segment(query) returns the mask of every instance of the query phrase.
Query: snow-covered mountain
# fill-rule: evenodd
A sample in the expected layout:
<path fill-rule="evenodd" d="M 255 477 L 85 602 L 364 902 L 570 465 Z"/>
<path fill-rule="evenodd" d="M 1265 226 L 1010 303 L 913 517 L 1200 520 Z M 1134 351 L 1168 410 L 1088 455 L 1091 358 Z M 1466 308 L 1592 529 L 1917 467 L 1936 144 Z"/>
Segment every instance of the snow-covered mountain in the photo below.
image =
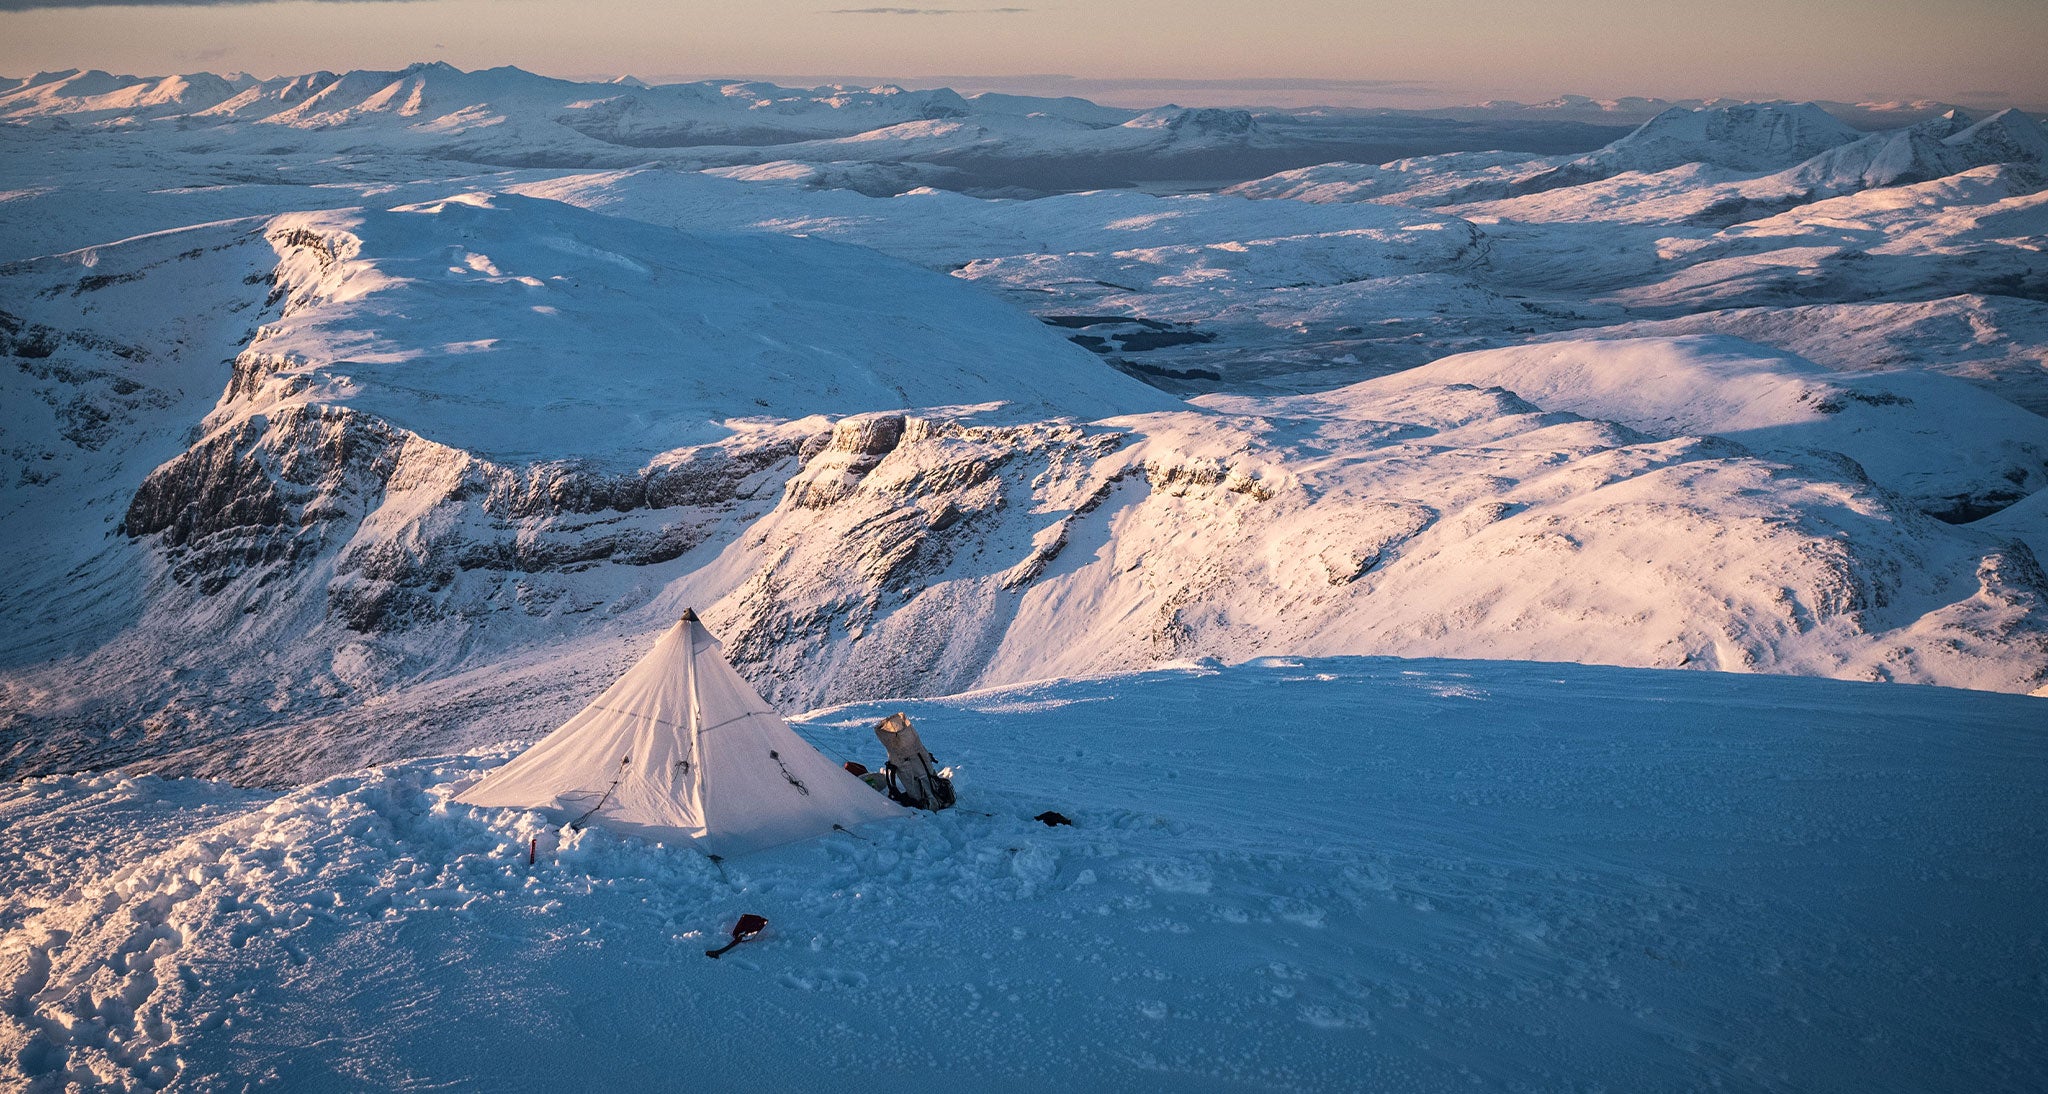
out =
<path fill-rule="evenodd" d="M 1860 133 L 1811 103 L 1780 104 L 1767 103 L 1723 106 L 1699 110 L 1672 108 L 1648 121 L 1627 136 L 1598 151 L 1562 164 L 1557 170 L 1520 183 L 1515 189 L 1527 192 L 1629 172 L 1653 172 L 1692 163 L 1749 171 L 1787 167 L 1860 137 Z"/>
<path fill-rule="evenodd" d="M 1010 96 L 970 101 L 950 90 L 908 91 L 898 87 L 793 89 L 760 82 L 707 82 L 650 87 L 642 83 L 586 83 L 543 77 L 511 66 L 467 72 L 439 61 L 384 71 L 321 72 L 262 80 L 201 74 L 157 78 L 112 75 L 101 71 L 42 73 L 0 94 L 0 118 L 21 122 L 60 118 L 71 124 L 130 125 L 137 121 L 180 114 L 196 124 L 245 124 L 304 130 L 363 127 L 443 133 L 511 120 L 551 121 L 604 142 L 635 147 L 777 143 L 827 136 L 844 136 L 911 121 L 992 113 L 1061 113 L 1061 103 Z M 1094 116 L 1111 115 L 1113 125 L 1137 114 L 1097 107 Z"/>
<path fill-rule="evenodd" d="M 764 691 L 789 704 L 948 691 L 1191 657 L 1323 653 L 1538 657 L 1831 675 L 2032 691 L 2045 679 L 2034 498 L 2048 475 L 2037 411 L 2048 407 L 2035 122 L 2015 112 L 1860 138 L 1812 106 L 1726 104 L 1664 114 L 1588 156 L 1464 153 L 1263 178 L 1226 195 L 1091 191 L 1021 202 L 938 192 L 1025 148 L 1055 160 L 1256 148 L 1276 138 L 1242 111 L 1100 111 L 1075 101 L 729 83 L 649 87 L 421 67 L 191 87 L 182 114 L 119 111 L 123 102 L 177 100 L 158 82 L 64 73 L 15 87 L 0 138 L 54 159 L 8 158 L 6 252 L 110 224 L 136 237 L 6 266 L 10 404 L 5 518 L 30 580 L 5 591 L 9 763 L 28 771 L 119 760 L 262 779 L 296 777 L 465 740 L 513 710 L 533 730 L 684 603 L 703 608 Z M 557 164 L 473 174 L 480 149 L 658 151 L 742 136 L 779 127 L 745 162 L 570 172 Z M 1893 169 L 1924 152 L 1960 171 L 1904 186 Z M 1699 218 L 1736 187 L 1766 216 Z M 165 163 L 214 165 L 195 185 L 163 186 Z M 75 163 L 83 186 L 48 186 L 49 163 Z"/>
<path fill-rule="evenodd" d="M 1467 153 L 1397 162 L 1379 168 L 1342 164 L 1322 165 L 1239 184 L 1229 191 L 1243 196 L 1321 201 L 1393 200 L 1408 204 L 1437 205 L 1509 198 L 1595 183 L 1618 175 L 1661 172 L 1693 164 L 1733 171 L 1758 172 L 1789 168 L 1837 146 L 1855 141 L 1863 135 L 1811 103 L 1746 103 L 1695 109 L 1674 106 L 1643 123 L 1624 137 L 1586 155 L 1549 157 Z"/>
<path fill-rule="evenodd" d="M 1875 189 L 1935 181 L 1979 168 L 2002 166 L 2028 178 L 2030 189 L 2048 156 L 2048 136 L 2032 117 L 2009 109 L 1974 123 L 1956 111 L 1902 129 L 1883 131 L 1831 148 L 1785 170 L 1761 175 L 1729 172 L 1698 162 L 1659 171 L 1630 172 L 1578 185 L 1509 198 L 1484 200 L 1457 206 L 1458 213 L 1506 219 L 1563 222 L 1609 220 L 1643 224 L 1724 226 L 1764 217 L 1813 202 Z M 1317 185 L 1324 194 L 1334 189 L 1326 182 Z"/>
<path fill-rule="evenodd" d="M 122 135 L 196 155 L 214 166 L 238 154 L 261 159 L 287 153 L 326 163 L 417 156 L 505 169 L 618 169 L 653 163 L 683 169 L 744 168 L 788 162 L 862 166 L 862 186 L 894 194 L 925 185 L 1021 196 L 1163 179 L 1235 179 L 1328 159 L 1332 148 L 1382 147 L 1390 138 L 1410 145 L 1464 147 L 1466 126 L 1420 118 L 1390 127 L 1372 119 L 1306 124 L 1285 116 L 1256 117 L 1245 111 L 1167 106 L 1141 113 L 1073 99 L 884 86 L 789 88 L 758 81 L 713 81 L 651 86 L 639 81 L 581 82 L 544 77 L 511 67 L 466 72 L 441 62 L 392 70 L 326 71 L 259 81 L 246 76 L 135 77 L 97 71 L 45 73 L 0 89 L 0 128 Z M 1575 130 L 1560 136 L 1536 125 L 1541 144 L 1591 145 Z"/>
<path fill-rule="evenodd" d="M 79 650 L 9 682 L 28 709 L 13 762 L 30 769 L 129 744 L 96 740 L 89 725 L 139 718 L 156 764 L 247 776 L 338 771 L 390 750 L 378 710 L 408 708 L 420 743 L 466 739 L 501 716 L 454 680 L 524 661 L 542 689 L 572 662 L 589 663 L 683 604 L 697 604 L 769 695 L 798 706 L 878 694 L 932 694 L 1209 655 L 1233 660 L 1288 651 L 1520 657 L 1819 674 L 2034 691 L 2048 681 L 2048 581 L 2023 543 L 1943 524 L 1997 511 L 2048 483 L 2048 430 L 2037 417 L 1938 375 L 1844 378 L 1799 359 L 1725 341 L 1612 341 L 1466 357 L 1320 396 L 1209 398 L 1179 411 L 1018 315 L 1011 359 L 1058 382 L 1039 405 L 808 417 L 775 345 L 707 343 L 725 386 L 775 394 L 758 423 L 705 420 L 684 346 L 663 320 L 578 301 L 578 261 L 676 263 L 586 214 L 533 200 L 279 220 L 233 231 L 280 254 L 279 274 L 249 287 L 283 303 L 283 318 L 262 326 L 192 446 L 147 473 L 120 509 L 72 520 L 78 545 L 119 517 L 96 558 L 14 610 L 46 638 Z M 549 358 L 521 325 L 537 306 L 615 314 L 611 342 L 587 331 Z M 902 348 L 889 334 L 863 345 L 848 328 L 807 363 L 852 371 Z M 265 653 L 237 668 L 180 638 L 196 617 L 235 621 L 228 642 Z M 74 485 L 60 462 L 13 519 L 51 526 Z M 940 374 L 896 407 L 973 402 Z M 249 754 L 219 751 L 228 734 L 267 742 Z M 683 282 L 667 291 L 711 302 L 717 289 Z M 84 592 L 110 601 L 99 619 L 78 609 Z M 703 277 L 714 253 L 692 246 L 690 273 Z M 859 411 L 860 387 L 826 394 Z M 996 324 L 971 318 L 981 350 Z M 562 231 L 584 241 L 557 258 Z"/>
<path fill-rule="evenodd" d="M 162 77 L 117 76 L 100 70 L 71 70 L 38 73 L 25 79 L 0 81 L 0 113 L 9 119 L 62 118 L 68 123 L 105 122 L 122 126 L 147 119 L 201 112 L 261 85 L 255 78 L 240 74 L 224 77 L 206 72 Z M 283 82 L 301 86 L 306 77 Z"/>
<path fill-rule="evenodd" d="M 1600 123 L 1617 121 L 1636 126 L 1672 109 L 1699 110 L 1741 104 L 1740 99 L 1671 99 L 1637 96 L 1596 97 L 1569 93 L 1537 103 L 1524 103 L 1512 100 L 1490 100 L 1476 105 L 1422 110 L 1415 113 L 1441 117 L 1476 120 L 1541 117 Z M 1959 108 L 1945 102 L 1924 99 L 1862 102 L 1823 101 L 1815 103 L 1834 117 L 1860 129 L 1886 129 L 1915 123 Z"/>
<path fill-rule="evenodd" d="M 1483 152 L 1460 121 L 1291 116 L 881 88 L 574 81 L 425 64 L 393 72 L 161 79 L 66 71 L 0 85 L 0 774 L 0 995 L 0 1087 L 672 1085 L 679 1051 L 711 1086 L 1196 1088 L 2021 1089 L 2040 1068 L 2041 700 L 2048 690 L 2048 142 L 2031 116 L 1891 112 L 1911 124 L 1860 135 L 1812 104 L 1561 102 L 1526 113 L 1649 117 L 1631 134 Z M 462 787 L 596 696 L 689 606 L 757 689 L 802 726 L 834 758 L 859 757 L 874 719 L 905 707 L 958 777 L 964 805 L 729 863 L 452 800 Z M 716 964 L 695 956 L 740 911 L 768 914 L 770 932 Z M 773 1014 L 778 1036 L 732 1038 L 732 1014 Z M 945 1046 L 878 1053 L 914 1025 Z"/>
<path fill-rule="evenodd" d="M 1035 421 L 1159 409 L 1173 400 L 1108 369 L 1043 326 L 959 282 L 852 247 L 766 235 L 689 236 L 533 199 L 503 196 L 206 226 L 25 264 L 9 272 L 26 314 L 10 317 L 10 454 L 23 470 L 5 486 L 5 520 L 24 580 L 5 592 L 9 617 L 35 621 L 8 643 L 15 663 L 75 649 L 137 699 L 159 651 L 183 644 L 195 612 L 235 631 L 189 649 L 189 665 L 206 683 L 173 692 L 243 695 L 253 717 L 460 664 L 497 610 L 568 619 L 601 606 L 612 614 L 649 595 L 644 567 L 673 560 L 770 502 L 809 438 L 822 443 L 829 413 L 947 406 L 964 421 Z M 41 672 L 9 686 L 12 726 L 36 711 L 91 722 L 94 697 Z M 11 734 L 12 756 L 83 744 Z M 219 674 L 222 643 L 263 654 Z"/>
<path fill-rule="evenodd" d="M 2001 164 L 2036 165 L 2048 158 L 2048 138 L 2037 119 L 2017 110 L 2007 109 L 1975 122 L 1958 109 L 1903 127 L 1863 135 L 1812 104 L 1746 104 L 1691 111 L 1673 107 L 1605 148 L 1576 158 L 1463 153 L 1378 165 L 1324 164 L 1238 184 L 1229 191 L 1244 196 L 1325 202 L 1382 201 L 1438 206 L 1521 220 L 1629 219 L 1667 224 L 1732 219 L 1745 212 L 1777 212 L 1789 206 L 1866 189 L 1930 181 L 1975 168 Z"/>

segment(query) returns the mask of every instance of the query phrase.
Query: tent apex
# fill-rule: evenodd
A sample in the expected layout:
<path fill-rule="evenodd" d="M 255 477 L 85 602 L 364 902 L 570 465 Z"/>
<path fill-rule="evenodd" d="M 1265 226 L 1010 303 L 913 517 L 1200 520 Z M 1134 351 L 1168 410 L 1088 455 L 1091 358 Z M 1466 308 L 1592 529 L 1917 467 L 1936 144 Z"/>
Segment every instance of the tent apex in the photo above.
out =
<path fill-rule="evenodd" d="M 693 608 L 685 608 L 680 617 L 682 621 L 689 622 L 698 622 L 698 617 Z"/>

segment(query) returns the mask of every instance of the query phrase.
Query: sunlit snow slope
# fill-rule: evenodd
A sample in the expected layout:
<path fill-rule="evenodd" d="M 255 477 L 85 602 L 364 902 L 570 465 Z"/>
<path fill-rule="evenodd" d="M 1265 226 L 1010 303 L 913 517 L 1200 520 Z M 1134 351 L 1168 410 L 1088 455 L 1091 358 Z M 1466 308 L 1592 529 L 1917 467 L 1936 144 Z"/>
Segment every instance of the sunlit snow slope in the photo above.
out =
<path fill-rule="evenodd" d="M 906 705 L 941 760 L 962 766 L 962 809 L 870 824 L 851 834 L 715 865 L 691 850 L 626 842 L 595 827 L 559 839 L 538 815 L 451 805 L 450 795 L 509 751 L 399 763 L 277 794 L 120 775 L 45 777 L 0 790 L 0 1077 L 31 1090 L 275 1085 L 288 1088 L 691 1086 L 754 1090 L 1282 1090 L 2023 1091 L 2048 1057 L 2039 909 L 2048 895 L 2048 754 L 2033 700 L 1909 687 L 1519 663 L 1328 659 L 1180 669 L 1004 690 Z M 869 727 L 891 704 L 818 714 L 803 731 L 831 750 L 873 760 Z M 767 916 L 768 933 L 715 963 L 701 956 L 743 911 Z M 1029 818 L 1049 808 L 1076 824 L 1048 829 Z"/>

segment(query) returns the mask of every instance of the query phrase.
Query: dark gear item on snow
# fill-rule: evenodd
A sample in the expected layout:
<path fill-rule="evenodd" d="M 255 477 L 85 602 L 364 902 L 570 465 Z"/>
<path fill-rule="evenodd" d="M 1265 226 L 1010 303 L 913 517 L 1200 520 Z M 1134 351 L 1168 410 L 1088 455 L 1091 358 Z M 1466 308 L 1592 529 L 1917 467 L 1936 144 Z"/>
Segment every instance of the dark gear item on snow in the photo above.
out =
<path fill-rule="evenodd" d="M 942 775 L 936 762 L 925 748 L 911 721 L 899 711 L 875 726 L 875 735 L 888 751 L 889 759 L 884 768 L 888 781 L 887 793 L 891 800 L 909 807 L 936 811 L 951 807 L 956 800 L 950 779 Z"/>
<path fill-rule="evenodd" d="M 715 959 L 738 945 L 755 937 L 765 928 L 768 922 L 764 917 L 751 913 L 741 915 L 732 930 L 732 941 L 723 947 L 705 951 L 706 956 Z"/>
<path fill-rule="evenodd" d="M 843 763 L 843 768 L 850 773 L 858 777 L 869 774 L 869 769 L 856 761 L 848 760 Z"/>
<path fill-rule="evenodd" d="M 1072 826 L 1073 822 L 1063 814 L 1049 810 L 1037 815 L 1032 819 L 1040 821 L 1049 827 L 1064 825 Z"/>

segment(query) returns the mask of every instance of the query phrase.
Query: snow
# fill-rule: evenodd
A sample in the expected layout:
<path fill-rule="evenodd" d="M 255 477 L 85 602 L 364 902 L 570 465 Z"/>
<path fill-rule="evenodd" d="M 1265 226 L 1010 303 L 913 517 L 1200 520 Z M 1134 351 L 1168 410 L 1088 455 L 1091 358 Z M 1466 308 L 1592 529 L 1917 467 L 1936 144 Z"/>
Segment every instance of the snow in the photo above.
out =
<path fill-rule="evenodd" d="M 1697 110 L 1674 107 L 1649 120 L 1632 133 L 1604 149 L 1563 166 L 1565 171 L 1584 167 L 1612 174 L 1622 170 L 1657 171 L 1694 162 L 1745 170 L 1788 167 L 1828 149 L 1857 139 L 1861 134 L 1812 103 L 1765 103 L 1722 106 Z"/>
<path fill-rule="evenodd" d="M 288 270 L 289 314 L 263 328 L 260 353 L 289 361 L 237 414 L 269 414 L 285 401 L 349 406 L 465 451 L 496 459 L 633 456 L 717 440 L 728 417 L 800 418 L 812 414 L 1003 403 L 1028 420 L 1060 415 L 1088 418 L 1167 405 L 1163 396 L 1099 366 L 1028 319 L 948 279 L 853 248 L 767 235 L 687 236 L 587 214 L 558 204 L 513 196 L 468 196 L 388 211 L 282 217 L 264 227 Z M 452 393 L 472 403 L 459 417 L 440 409 Z"/>
<path fill-rule="evenodd" d="M 882 87 L 584 82 L 432 65 L 269 78 L 54 72 L 0 85 L 0 530 L 10 567 L 1 610 L 0 1088 L 522 1088 L 1073 1089 L 2028 1090 L 2045 1066 L 2041 695 L 2048 694 L 2048 136 L 2017 110 L 1975 119 L 1938 105 L 1563 100 L 1424 115 L 1111 109 L 1081 100 Z M 691 606 L 756 693 L 798 720 L 828 756 L 875 758 L 869 725 L 902 708 L 959 777 L 964 805 L 725 861 L 455 798 L 612 685 Z M 1387 142 L 1436 152 L 1547 118 L 1643 123 L 1620 140 L 1343 163 Z M 717 963 L 699 958 L 744 911 L 773 925 Z"/>
<path fill-rule="evenodd" d="M 900 705 L 962 776 L 963 806 L 724 863 L 591 830 L 560 834 L 529 813 L 461 807 L 450 796 L 510 750 L 392 764 L 279 793 L 118 774 L 50 776 L 0 791 L 6 896 L 4 1067 L 32 1090 L 73 1082 L 112 1089 L 329 1086 L 641 1087 L 688 1079 L 713 1088 L 1266 1089 L 1979 1090 L 2024 1088 L 2045 1058 L 2038 908 L 2048 893 L 2041 816 L 2048 754 L 2031 700 L 1929 689 L 1537 664 L 1337 658 L 1194 666 L 816 713 L 803 731 L 832 751 L 876 752 L 866 727 Z M 742 911 L 767 916 L 768 932 L 714 963 L 701 958 Z M 1028 818 L 1048 808 L 1076 822 L 1050 829 Z"/>
<path fill-rule="evenodd" d="M 25 580 L 5 592 L 10 771 L 132 761 L 167 771 L 308 778 L 562 720 L 558 685 L 635 650 L 692 603 L 741 636 L 741 669 L 785 703 L 943 692 L 1204 655 L 1233 659 L 1291 653 L 1558 658 L 2038 690 L 2048 661 L 2032 506 L 1993 526 L 1973 525 L 2039 491 L 2042 441 L 2038 410 L 2048 327 L 2026 288 L 2039 273 L 2038 188 L 2027 164 L 1995 164 L 1926 183 L 1860 191 L 1731 225 L 1651 223 L 1579 192 L 1666 186 L 1696 197 L 1752 177 L 1702 163 L 1542 192 L 1563 220 L 1507 220 L 1510 201 L 1441 208 L 1121 190 L 1002 201 L 926 189 L 874 196 L 946 165 L 810 159 L 738 168 L 474 172 L 464 161 L 404 154 L 366 129 L 356 154 L 250 156 L 253 139 L 232 128 L 138 137 L 0 130 L 77 164 L 89 187 L 58 187 L 20 158 L 19 238 L 169 229 L 6 267 L 7 297 L 62 345 L 9 374 L 11 473 L 0 491 Z M 466 110 L 483 94 L 514 125 L 552 82 L 435 70 L 350 83 L 417 86 Z M 1557 167 L 1557 157 L 1475 152 L 1386 165 L 1449 193 Z M 712 84 L 672 93 L 707 110 L 848 111 L 864 97 Z M 273 89 L 301 106 L 349 79 L 316 74 Z M 1545 371 L 1523 344 L 1570 344 L 1576 372 Z M 889 121 L 921 131 L 1008 124 L 977 115 Z M 868 438 L 876 415 L 905 417 L 900 443 Z M 1780 110 L 1728 139 L 1769 145 Z M 1163 110 L 1162 127 L 1235 123 Z M 175 188 L 161 158 L 208 172 Z M 1707 346 L 1691 334 L 1731 334 L 1755 344 Z M 883 116 L 910 100 L 875 92 Z M 379 719 L 408 711 L 399 740 Z"/>
<path fill-rule="evenodd" d="M 1498 385 L 1549 409 L 1564 410 L 1666 436 L 1694 433 L 1724 437 L 1763 452 L 1790 448 L 1826 450 L 1849 456 L 1876 482 L 1909 498 L 1923 510 L 1945 512 L 1955 502 L 1989 489 L 2013 500 L 2048 484 L 2048 420 L 1953 379 L 1905 370 L 1845 377 L 1791 354 L 1767 351 L 1751 343 L 1726 338 L 1636 339 L 1597 342 L 1566 342 L 1453 356 L 1375 383 L 1375 388 L 1423 390 L 1446 384 Z"/>

